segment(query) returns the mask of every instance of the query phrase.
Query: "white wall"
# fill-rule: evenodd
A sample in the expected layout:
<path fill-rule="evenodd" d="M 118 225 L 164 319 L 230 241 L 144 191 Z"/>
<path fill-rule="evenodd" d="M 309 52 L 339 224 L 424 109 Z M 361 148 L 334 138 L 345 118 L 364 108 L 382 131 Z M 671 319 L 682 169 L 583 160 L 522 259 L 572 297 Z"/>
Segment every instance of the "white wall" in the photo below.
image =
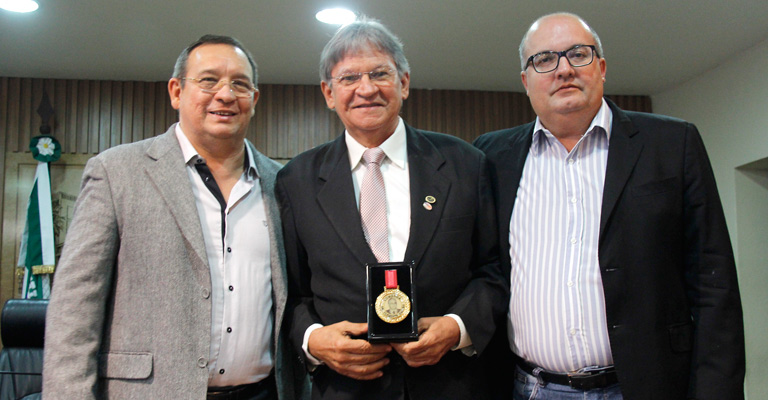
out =
<path fill-rule="evenodd" d="M 737 264 L 744 308 L 747 345 L 747 377 L 746 392 L 750 400 L 768 398 L 768 320 L 766 301 L 768 297 L 768 260 L 750 258 L 742 248 L 743 258 L 739 254 L 739 242 L 768 245 L 768 235 L 762 234 L 762 240 L 751 240 L 753 235 L 768 231 L 768 227 L 737 226 L 737 222 L 747 224 L 766 219 L 768 212 L 768 196 L 763 200 L 764 207 L 753 207 L 750 211 L 761 210 L 764 214 L 755 218 L 744 218 L 743 212 L 737 219 L 740 197 L 755 191 L 739 189 L 739 185 L 749 185 L 749 179 L 744 179 L 745 172 L 735 168 L 768 157 L 768 39 L 752 48 L 724 62 L 717 68 L 667 91 L 651 96 L 654 112 L 678 117 L 695 123 L 702 135 L 713 166 L 737 259 Z M 751 235 L 741 239 L 738 235 Z"/>

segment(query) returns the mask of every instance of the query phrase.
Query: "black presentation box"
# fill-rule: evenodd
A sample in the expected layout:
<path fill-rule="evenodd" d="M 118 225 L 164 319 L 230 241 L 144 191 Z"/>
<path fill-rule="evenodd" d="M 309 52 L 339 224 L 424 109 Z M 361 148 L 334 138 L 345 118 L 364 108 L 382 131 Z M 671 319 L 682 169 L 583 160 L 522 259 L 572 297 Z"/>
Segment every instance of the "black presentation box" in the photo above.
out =
<path fill-rule="evenodd" d="M 418 319 L 416 311 L 417 300 L 416 293 L 416 286 L 413 280 L 413 274 L 415 266 L 413 262 L 390 262 L 382 263 L 366 264 L 367 280 L 367 292 L 368 308 L 367 312 L 368 330 L 367 340 L 372 343 L 391 342 L 401 342 L 414 341 L 418 339 Z M 375 309 L 378 296 L 385 291 L 385 274 L 386 270 L 396 270 L 399 290 L 409 297 L 410 305 L 410 312 L 402 321 L 394 323 L 387 322 L 380 318 Z"/>

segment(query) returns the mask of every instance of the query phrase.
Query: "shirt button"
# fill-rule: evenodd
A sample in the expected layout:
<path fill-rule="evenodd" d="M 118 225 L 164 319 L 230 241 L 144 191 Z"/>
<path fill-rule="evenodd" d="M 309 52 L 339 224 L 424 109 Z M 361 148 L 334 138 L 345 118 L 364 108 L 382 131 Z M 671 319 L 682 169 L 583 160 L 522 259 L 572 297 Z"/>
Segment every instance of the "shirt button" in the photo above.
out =
<path fill-rule="evenodd" d="M 232 251 L 231 247 L 228 247 L 227 250 L 228 253 L 231 253 Z"/>
<path fill-rule="evenodd" d="M 575 329 L 571 329 L 570 331 L 570 335 L 574 336 L 576 335 L 576 331 Z"/>
<path fill-rule="evenodd" d="M 571 281 L 570 280 L 567 284 L 568 287 L 573 287 L 574 285 L 575 284 Z"/>
<path fill-rule="evenodd" d="M 232 328 L 230 327 L 229 327 L 225 330 L 229 333 L 233 332 L 232 331 Z"/>
<path fill-rule="evenodd" d="M 206 288 L 202 288 L 201 293 L 202 297 L 206 299 L 208 299 L 210 295 L 210 291 Z"/>
<path fill-rule="evenodd" d="M 577 198 L 573 197 L 571 200 L 572 203 L 576 203 L 577 202 Z"/>
<path fill-rule="evenodd" d="M 220 369 L 219 372 L 219 374 L 224 374 L 225 372 L 225 370 L 224 369 Z"/>
<path fill-rule="evenodd" d="M 197 361 L 197 365 L 199 368 L 203 368 L 207 367 L 207 359 L 204 357 L 200 357 Z"/>
<path fill-rule="evenodd" d="M 574 162 L 574 159 L 569 159 L 568 162 L 568 164 L 574 164 L 575 160 Z"/>
<path fill-rule="evenodd" d="M 573 244 L 576 244 L 577 243 L 577 239 L 575 238 L 571 238 L 570 242 Z"/>
<path fill-rule="evenodd" d="M 234 289 L 235 288 L 231 285 L 228 287 L 229 291 L 233 291 Z"/>

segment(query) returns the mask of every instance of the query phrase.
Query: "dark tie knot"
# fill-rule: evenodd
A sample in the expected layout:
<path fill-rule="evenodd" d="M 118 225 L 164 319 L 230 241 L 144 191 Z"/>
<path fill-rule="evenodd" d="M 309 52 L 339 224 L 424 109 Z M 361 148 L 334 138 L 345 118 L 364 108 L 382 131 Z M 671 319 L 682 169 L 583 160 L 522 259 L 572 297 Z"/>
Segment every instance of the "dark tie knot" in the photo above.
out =
<path fill-rule="evenodd" d="M 367 164 L 373 163 L 379 165 L 385 156 L 385 154 L 381 148 L 376 147 L 374 148 L 369 148 L 365 150 L 363 154 L 363 158 Z"/>

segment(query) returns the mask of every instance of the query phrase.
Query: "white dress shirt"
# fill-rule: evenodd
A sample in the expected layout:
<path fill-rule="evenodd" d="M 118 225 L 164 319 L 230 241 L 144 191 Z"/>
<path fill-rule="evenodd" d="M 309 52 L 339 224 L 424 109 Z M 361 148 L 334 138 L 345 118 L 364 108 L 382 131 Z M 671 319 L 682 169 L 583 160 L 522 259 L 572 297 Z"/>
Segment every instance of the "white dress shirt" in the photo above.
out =
<path fill-rule="evenodd" d="M 232 189 L 223 214 L 220 203 L 204 183 L 194 164 L 204 162 L 182 131 L 180 125 L 176 126 L 176 134 L 181 146 L 195 199 L 202 228 L 211 275 L 212 293 L 212 312 L 211 343 L 209 365 L 209 387 L 231 386 L 257 382 L 269 376 L 274 364 L 274 357 L 271 346 L 274 325 L 270 257 L 270 243 L 265 208 L 258 174 L 250 148 L 244 142 L 248 166 Z M 222 237 L 222 223 L 225 231 Z"/>
<path fill-rule="evenodd" d="M 598 258 L 599 228 L 612 116 L 605 100 L 584 135 L 570 152 L 536 119 L 530 151 L 525 163 L 510 222 L 511 294 L 508 319 L 509 339 L 513 351 L 525 360 L 551 371 L 567 372 L 590 366 L 608 366 L 613 364 L 606 323 L 605 304 Z"/>
<path fill-rule="evenodd" d="M 380 165 L 386 191 L 388 236 L 389 246 L 389 260 L 393 262 L 403 261 L 409 237 L 410 225 L 410 191 L 405 126 L 401 118 L 394 133 L 378 147 L 384 151 L 385 156 Z M 360 189 L 364 177 L 368 168 L 362 160 L 362 155 L 367 148 L 356 141 L 349 133 L 345 131 L 345 138 L 352 174 L 356 202 L 359 210 Z"/>
<path fill-rule="evenodd" d="M 385 187 L 387 204 L 387 217 L 389 248 L 389 260 L 393 262 L 403 261 L 409 237 L 411 219 L 409 173 L 405 123 L 400 117 L 398 125 L 393 134 L 378 146 L 384 151 L 385 156 L 380 165 Z M 361 162 L 363 153 L 367 148 L 355 140 L 349 133 L 345 131 L 345 141 L 351 169 L 356 202 L 359 210 L 360 188 L 367 169 L 365 163 Z M 460 343 L 453 349 L 469 349 L 463 353 L 470 355 L 474 352 L 474 348 L 470 348 L 471 341 L 461 318 L 455 314 L 446 314 L 458 323 L 461 333 Z M 321 327 L 321 324 L 313 324 L 306 330 L 303 340 L 303 347 L 306 357 L 317 366 L 322 362 L 308 352 L 308 342 L 311 332 Z"/>

